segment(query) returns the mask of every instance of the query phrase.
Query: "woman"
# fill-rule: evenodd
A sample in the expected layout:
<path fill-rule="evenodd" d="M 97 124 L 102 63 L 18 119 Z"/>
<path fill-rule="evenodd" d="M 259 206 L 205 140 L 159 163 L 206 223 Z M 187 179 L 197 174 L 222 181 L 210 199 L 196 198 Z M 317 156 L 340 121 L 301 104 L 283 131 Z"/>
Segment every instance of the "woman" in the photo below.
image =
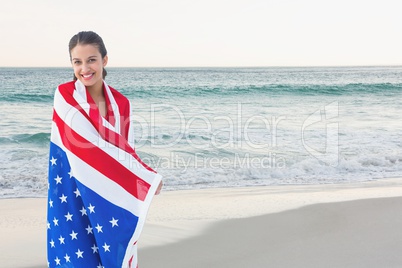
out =
<path fill-rule="evenodd" d="M 137 249 L 136 244 L 143 226 L 148 208 L 154 194 L 159 194 L 162 186 L 161 176 L 141 161 L 132 146 L 133 136 L 130 119 L 131 109 L 129 100 L 104 82 L 106 74 L 105 67 L 108 61 L 107 51 L 101 37 L 93 32 L 80 32 L 71 38 L 69 45 L 70 58 L 74 72 L 74 81 L 60 85 L 55 93 L 49 162 L 48 217 L 48 267 L 137 267 Z"/>

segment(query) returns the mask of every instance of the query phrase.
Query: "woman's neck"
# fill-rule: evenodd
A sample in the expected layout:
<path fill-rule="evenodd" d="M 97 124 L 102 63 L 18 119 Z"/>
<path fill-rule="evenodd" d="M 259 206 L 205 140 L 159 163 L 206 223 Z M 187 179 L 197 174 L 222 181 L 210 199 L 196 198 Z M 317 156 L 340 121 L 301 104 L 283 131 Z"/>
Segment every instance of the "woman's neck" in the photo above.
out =
<path fill-rule="evenodd" d="M 107 113 L 106 104 L 106 100 L 104 94 L 103 85 L 103 81 L 102 83 L 91 86 L 86 88 L 88 92 L 97 106 L 102 116 L 105 117 Z"/>
<path fill-rule="evenodd" d="M 97 99 L 101 99 L 104 98 L 103 83 L 103 81 L 99 81 L 101 82 L 95 84 L 91 86 L 87 86 L 86 88 L 89 93 L 95 102 L 96 102 Z"/>

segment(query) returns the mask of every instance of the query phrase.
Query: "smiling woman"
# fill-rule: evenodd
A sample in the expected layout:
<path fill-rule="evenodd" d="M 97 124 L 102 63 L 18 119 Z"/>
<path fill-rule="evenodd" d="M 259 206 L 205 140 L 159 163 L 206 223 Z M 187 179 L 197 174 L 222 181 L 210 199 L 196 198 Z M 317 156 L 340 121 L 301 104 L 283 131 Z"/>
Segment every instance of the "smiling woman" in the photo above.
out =
<path fill-rule="evenodd" d="M 59 85 L 55 93 L 49 161 L 48 212 L 47 236 L 48 240 L 48 267 L 62 266 L 67 267 L 137 267 L 137 241 L 142 230 L 147 212 L 154 194 L 158 194 L 162 185 L 161 176 L 141 161 L 134 149 L 132 142 L 134 138 L 130 122 L 131 108 L 129 100 L 116 90 L 108 86 L 104 80 L 106 73 L 104 69 L 108 61 L 106 48 L 100 36 L 93 32 L 80 32 L 69 41 L 70 57 L 74 72 L 74 81 Z"/>

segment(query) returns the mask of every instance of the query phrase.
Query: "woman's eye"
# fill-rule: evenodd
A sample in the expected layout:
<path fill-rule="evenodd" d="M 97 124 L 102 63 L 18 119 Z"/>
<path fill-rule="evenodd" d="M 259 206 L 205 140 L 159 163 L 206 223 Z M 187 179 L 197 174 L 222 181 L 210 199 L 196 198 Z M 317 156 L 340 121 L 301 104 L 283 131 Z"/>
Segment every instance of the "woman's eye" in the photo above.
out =
<path fill-rule="evenodd" d="M 90 59 L 89 62 L 95 62 L 97 60 L 95 59 Z"/>
<path fill-rule="evenodd" d="M 76 65 L 79 65 L 80 63 L 80 61 L 74 61 L 75 66 Z"/>

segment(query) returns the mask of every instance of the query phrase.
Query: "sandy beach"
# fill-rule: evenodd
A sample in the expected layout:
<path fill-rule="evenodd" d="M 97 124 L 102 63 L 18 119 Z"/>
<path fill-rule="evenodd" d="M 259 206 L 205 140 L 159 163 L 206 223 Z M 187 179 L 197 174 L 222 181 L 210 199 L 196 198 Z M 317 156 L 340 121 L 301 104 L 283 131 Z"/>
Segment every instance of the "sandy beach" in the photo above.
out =
<path fill-rule="evenodd" d="M 141 268 L 171 267 L 326 267 L 402 267 L 402 233 L 399 228 L 402 224 L 402 179 L 397 178 L 351 184 L 309 185 L 290 185 L 232 188 L 224 188 L 178 191 L 166 191 L 154 199 L 139 245 L 139 260 Z M 0 267 L 8 268 L 27 267 L 46 267 L 46 200 L 42 198 L 0 199 L 1 214 L 0 219 Z"/>

